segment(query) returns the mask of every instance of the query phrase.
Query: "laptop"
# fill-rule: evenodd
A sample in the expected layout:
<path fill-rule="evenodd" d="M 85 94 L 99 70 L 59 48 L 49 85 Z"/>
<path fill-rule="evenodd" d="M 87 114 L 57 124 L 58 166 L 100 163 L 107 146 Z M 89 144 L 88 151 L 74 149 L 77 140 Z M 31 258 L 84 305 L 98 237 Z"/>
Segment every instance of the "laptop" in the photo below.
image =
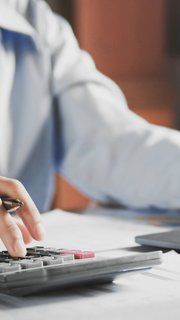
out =
<path fill-rule="evenodd" d="M 150 246 L 154 246 L 154 247 L 171 249 L 180 250 L 180 228 L 179 228 L 166 232 L 162 232 L 158 233 L 148 234 L 137 236 L 135 238 L 136 243 L 143 245 Z"/>

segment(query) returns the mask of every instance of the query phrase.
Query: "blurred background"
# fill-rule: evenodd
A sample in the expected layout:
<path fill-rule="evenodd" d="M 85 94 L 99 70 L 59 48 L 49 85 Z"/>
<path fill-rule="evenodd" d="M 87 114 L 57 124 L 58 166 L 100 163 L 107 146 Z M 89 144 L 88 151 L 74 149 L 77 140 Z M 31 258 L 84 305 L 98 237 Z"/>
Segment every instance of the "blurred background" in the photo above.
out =
<path fill-rule="evenodd" d="M 119 85 L 125 94 L 130 108 L 150 122 L 161 125 L 180 129 L 180 0 L 174 0 L 72 0 L 49 0 L 47 1 L 54 11 L 64 16 L 71 24 L 81 47 L 89 52 L 93 57 L 96 63 L 98 69 L 111 78 Z M 88 205 L 89 200 L 79 192 L 61 177 L 57 176 L 57 190 L 53 206 L 62 208 L 68 210 L 75 210 L 83 208 Z"/>

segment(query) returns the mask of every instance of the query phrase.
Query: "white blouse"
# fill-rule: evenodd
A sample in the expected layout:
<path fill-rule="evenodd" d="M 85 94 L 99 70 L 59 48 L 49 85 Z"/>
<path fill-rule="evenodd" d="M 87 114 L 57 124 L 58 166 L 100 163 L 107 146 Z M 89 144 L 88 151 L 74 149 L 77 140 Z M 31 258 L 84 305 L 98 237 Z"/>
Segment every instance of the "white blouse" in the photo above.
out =
<path fill-rule="evenodd" d="M 0 131 L 0 175 L 17 178 L 22 182 L 41 211 L 47 210 L 50 205 L 54 189 L 54 172 L 58 171 L 83 192 L 94 199 L 107 202 L 112 201 L 134 207 L 141 207 L 154 206 L 162 208 L 175 208 L 180 207 L 180 132 L 150 124 L 129 110 L 122 92 L 117 85 L 105 76 L 98 72 L 92 59 L 87 53 L 81 50 L 68 23 L 62 17 L 56 16 L 42 0 L 0 0 Z"/>

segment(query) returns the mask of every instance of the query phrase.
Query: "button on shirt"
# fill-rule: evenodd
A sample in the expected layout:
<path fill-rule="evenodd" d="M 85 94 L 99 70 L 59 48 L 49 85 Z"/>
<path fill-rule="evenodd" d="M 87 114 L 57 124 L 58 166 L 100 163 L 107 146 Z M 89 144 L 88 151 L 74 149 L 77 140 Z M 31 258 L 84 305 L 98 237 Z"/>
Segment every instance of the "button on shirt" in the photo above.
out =
<path fill-rule="evenodd" d="M 80 49 L 69 25 L 64 19 L 52 13 L 50 9 L 42 0 L 0 0 L 0 114 L 0 175 L 19 179 L 23 183 L 38 207 L 42 211 L 47 210 L 51 203 L 54 190 L 54 172 L 56 171 L 63 175 L 83 192 L 94 199 L 108 202 L 109 200 L 136 207 L 143 207 L 152 206 L 173 208 L 180 207 L 180 135 L 177 131 L 156 126 L 150 124 L 129 110 L 126 100 L 118 86 L 105 76 L 98 72 L 92 59 L 88 54 Z"/>

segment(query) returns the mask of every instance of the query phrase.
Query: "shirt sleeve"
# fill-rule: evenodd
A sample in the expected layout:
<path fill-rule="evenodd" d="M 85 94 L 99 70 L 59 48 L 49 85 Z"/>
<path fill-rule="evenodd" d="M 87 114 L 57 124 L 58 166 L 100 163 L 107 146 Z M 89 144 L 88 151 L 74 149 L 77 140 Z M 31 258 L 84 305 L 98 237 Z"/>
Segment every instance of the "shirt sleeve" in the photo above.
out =
<path fill-rule="evenodd" d="M 51 14 L 48 18 L 51 27 L 47 37 L 48 45 L 51 51 L 52 61 L 52 75 L 53 93 L 58 103 L 59 117 L 63 142 L 63 157 L 59 167 L 59 172 L 82 191 L 93 199 L 104 202 L 112 201 L 134 207 L 142 207 L 155 206 L 161 208 L 180 208 L 180 135 L 179 131 L 152 125 L 128 109 L 126 99 L 118 86 L 97 70 L 91 57 L 85 52 L 80 49 L 69 25 L 64 19 Z"/>

